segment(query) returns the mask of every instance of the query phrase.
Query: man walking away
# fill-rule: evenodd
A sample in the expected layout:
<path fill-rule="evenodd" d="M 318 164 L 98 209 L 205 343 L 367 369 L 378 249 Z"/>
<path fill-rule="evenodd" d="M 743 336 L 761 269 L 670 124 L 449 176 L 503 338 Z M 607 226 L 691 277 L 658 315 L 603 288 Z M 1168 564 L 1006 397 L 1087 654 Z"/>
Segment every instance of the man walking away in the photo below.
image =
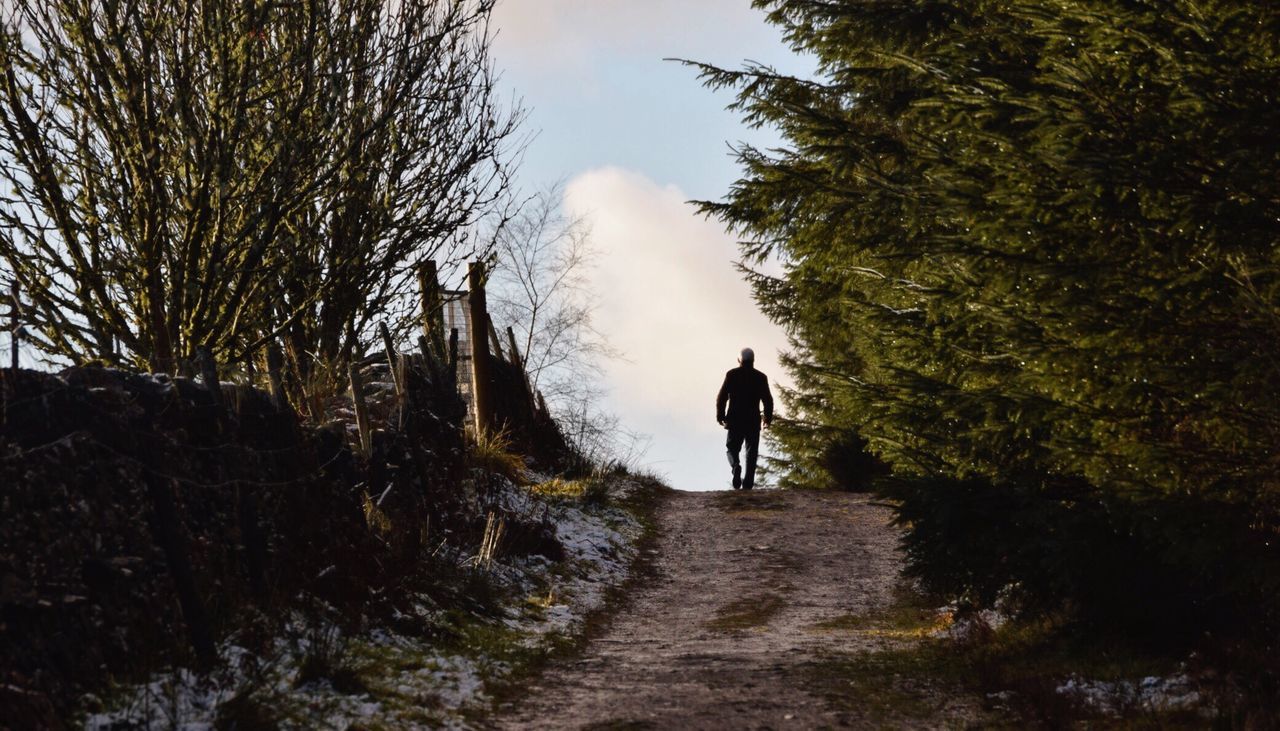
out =
<path fill-rule="evenodd" d="M 761 403 L 763 403 L 763 424 L 766 429 L 770 426 L 773 414 L 773 402 L 766 375 L 754 368 L 754 351 L 744 347 L 739 358 L 739 367 L 728 371 L 716 399 L 717 422 L 728 430 L 726 443 L 728 459 L 732 470 L 732 485 L 734 489 L 753 489 L 761 427 Z M 746 470 L 744 476 L 739 459 L 739 453 L 745 441 L 746 447 Z"/>

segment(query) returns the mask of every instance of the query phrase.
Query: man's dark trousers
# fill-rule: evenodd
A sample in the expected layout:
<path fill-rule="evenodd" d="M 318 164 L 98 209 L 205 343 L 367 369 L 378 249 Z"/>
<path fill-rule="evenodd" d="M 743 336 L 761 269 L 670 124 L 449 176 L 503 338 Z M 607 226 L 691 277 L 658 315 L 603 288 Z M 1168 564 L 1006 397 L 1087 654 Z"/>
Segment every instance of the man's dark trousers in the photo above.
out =
<path fill-rule="evenodd" d="M 726 445 L 729 462 L 735 475 L 739 474 L 741 467 L 739 456 L 742 447 L 745 442 L 746 450 L 746 468 L 742 478 L 742 489 L 752 489 L 757 462 L 760 433 L 759 428 L 753 429 L 746 429 L 730 426 L 727 431 L 727 438 Z"/>

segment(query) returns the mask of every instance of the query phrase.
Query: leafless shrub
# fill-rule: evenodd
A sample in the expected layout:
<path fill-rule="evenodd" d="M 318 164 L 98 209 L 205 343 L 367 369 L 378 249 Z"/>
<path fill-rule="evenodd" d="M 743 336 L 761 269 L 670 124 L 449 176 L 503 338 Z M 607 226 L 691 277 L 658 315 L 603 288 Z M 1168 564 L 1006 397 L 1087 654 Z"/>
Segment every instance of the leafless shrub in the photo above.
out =
<path fill-rule="evenodd" d="M 19 281 L 29 300 L 25 316 L 33 344 L 47 355 L 79 363 L 95 359 L 171 372 L 201 344 L 209 345 L 226 362 L 246 361 L 268 339 L 284 336 L 301 383 L 316 362 L 345 362 L 377 317 L 407 330 L 415 264 L 433 257 L 448 265 L 483 253 L 469 231 L 504 198 L 519 111 L 504 110 L 495 98 L 487 25 L 494 0 L 305 0 L 295 3 L 230 0 L 9 0 L 0 27 L 0 272 Z"/>

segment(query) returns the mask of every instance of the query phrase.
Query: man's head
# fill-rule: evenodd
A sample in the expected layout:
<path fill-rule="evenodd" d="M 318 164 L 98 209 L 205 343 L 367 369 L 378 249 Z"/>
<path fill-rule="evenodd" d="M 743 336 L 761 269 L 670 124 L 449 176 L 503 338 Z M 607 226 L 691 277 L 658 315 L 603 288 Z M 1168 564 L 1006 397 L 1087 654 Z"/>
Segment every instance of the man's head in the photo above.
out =
<path fill-rule="evenodd" d="M 744 348 L 741 352 L 738 360 L 741 365 L 748 366 L 753 365 L 754 361 L 754 351 L 750 348 Z"/>

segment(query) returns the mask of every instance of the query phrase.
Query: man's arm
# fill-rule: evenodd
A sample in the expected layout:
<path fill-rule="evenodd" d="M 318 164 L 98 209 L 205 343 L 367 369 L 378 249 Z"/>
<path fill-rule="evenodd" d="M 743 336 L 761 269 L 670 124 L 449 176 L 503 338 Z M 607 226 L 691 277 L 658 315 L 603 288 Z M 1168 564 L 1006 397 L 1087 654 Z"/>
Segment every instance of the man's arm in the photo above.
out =
<path fill-rule="evenodd" d="M 763 384 L 764 386 L 762 395 L 763 409 L 763 422 L 766 427 L 770 426 L 773 416 L 773 401 L 767 377 L 762 374 Z"/>
<path fill-rule="evenodd" d="M 716 401 L 716 416 L 718 424 L 724 424 L 726 416 L 726 406 L 729 394 L 729 374 L 727 373 L 718 393 Z"/>

